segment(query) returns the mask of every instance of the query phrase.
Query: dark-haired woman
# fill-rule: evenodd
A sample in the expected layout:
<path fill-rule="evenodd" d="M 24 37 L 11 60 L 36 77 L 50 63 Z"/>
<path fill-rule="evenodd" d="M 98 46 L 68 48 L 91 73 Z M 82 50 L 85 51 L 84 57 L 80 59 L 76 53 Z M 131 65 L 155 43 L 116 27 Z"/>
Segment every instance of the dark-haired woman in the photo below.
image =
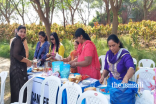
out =
<path fill-rule="evenodd" d="M 92 41 L 91 40 L 87 33 L 85 33 L 85 31 L 81 28 L 80 28 L 75 32 L 75 36 L 78 42 L 79 42 L 79 46 L 77 52 L 78 50 L 78 58 L 76 59 L 72 62 L 71 63 L 71 67 L 77 67 L 78 71 L 81 75 L 89 75 L 91 78 L 100 79 L 101 75 L 100 74 L 100 65 L 99 61 L 96 47 Z"/>
<path fill-rule="evenodd" d="M 109 51 L 106 53 L 105 64 L 104 70 L 102 75 L 100 79 L 101 84 L 102 83 L 104 79 L 105 78 L 107 77 L 110 72 L 110 77 L 113 77 L 118 80 L 122 80 L 122 83 L 128 83 L 128 81 L 133 75 L 135 70 L 133 60 L 129 52 L 124 48 L 123 47 L 122 43 L 120 41 L 116 35 L 113 34 L 109 36 L 107 40 L 108 48 L 109 46 Z"/>
<path fill-rule="evenodd" d="M 26 58 L 25 48 L 24 47 L 23 42 L 26 36 L 26 27 L 21 25 L 21 26 L 18 27 L 17 32 L 16 38 L 12 41 L 11 45 L 10 54 L 10 58 L 11 62 L 10 67 L 10 80 L 11 96 L 11 103 L 18 102 L 19 98 L 19 92 L 22 86 L 26 83 L 28 79 L 27 74 L 27 66 L 31 66 L 32 65 L 31 61 Z M 25 103 L 26 99 L 26 92 L 24 94 L 24 98 L 23 100 Z"/>
<path fill-rule="evenodd" d="M 62 58 L 64 58 L 64 54 L 65 50 L 63 45 L 59 40 L 58 36 L 56 32 L 53 32 L 53 34 L 52 32 L 50 36 L 51 44 L 49 48 L 49 54 L 48 52 L 47 57 L 50 57 L 46 60 L 51 60 L 52 58 L 52 61 L 57 60 L 56 58 L 56 54 L 58 58 L 59 56 L 61 61 Z"/>
<path fill-rule="evenodd" d="M 27 41 L 28 40 L 24 39 L 23 43 L 25 50 L 26 54 L 26 58 L 30 57 L 29 56 L 29 51 Z M 10 47 L 11 49 L 11 45 L 12 41 L 16 38 L 17 33 L 17 29 L 15 29 L 15 37 L 11 38 L 10 41 Z"/>
<path fill-rule="evenodd" d="M 34 55 L 34 59 L 36 59 L 40 60 L 41 64 L 40 62 L 40 66 L 42 66 L 44 64 L 45 60 L 47 57 L 46 55 L 49 51 L 49 45 L 50 45 L 48 41 L 47 42 L 47 37 L 45 33 L 46 32 L 40 31 L 39 34 L 39 42 L 37 44 L 36 49 Z"/>

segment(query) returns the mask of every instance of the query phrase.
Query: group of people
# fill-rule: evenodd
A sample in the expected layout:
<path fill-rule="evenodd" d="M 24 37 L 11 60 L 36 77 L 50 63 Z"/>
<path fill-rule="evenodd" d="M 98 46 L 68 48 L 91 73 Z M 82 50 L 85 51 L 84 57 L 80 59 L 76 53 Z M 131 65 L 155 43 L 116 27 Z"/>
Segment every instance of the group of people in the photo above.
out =
<path fill-rule="evenodd" d="M 47 37 L 44 31 L 39 32 L 38 36 L 39 38 L 39 42 L 37 43 L 34 55 L 34 59 L 38 59 L 41 63 L 39 64 L 42 66 L 46 60 L 56 61 L 56 55 L 58 55 L 63 58 L 60 60 L 63 61 L 71 65 L 71 73 L 78 73 L 88 75 L 92 78 L 99 79 L 100 83 L 104 82 L 103 81 L 108 75 L 110 72 L 110 77 L 114 77 L 115 79 L 122 80 L 123 83 L 127 83 L 128 81 L 133 75 L 135 71 L 133 60 L 129 52 L 124 48 L 122 44 L 118 38 L 115 34 L 110 35 L 107 40 L 107 42 L 109 49 L 107 53 L 106 52 L 105 64 L 102 75 L 100 73 L 101 66 L 99 61 L 98 56 L 97 50 L 95 45 L 91 40 L 88 34 L 81 28 L 80 28 L 76 30 L 75 35 L 74 49 L 67 58 L 64 58 L 64 55 L 65 49 L 63 45 L 59 40 L 59 38 L 56 32 L 51 33 L 50 38 L 51 43 L 48 42 Z M 27 49 L 26 48 L 24 43 L 26 39 L 26 27 L 21 25 L 17 28 L 17 32 L 16 36 L 12 41 L 10 45 L 11 46 L 10 51 L 11 64 L 10 67 L 10 76 L 11 98 L 11 103 L 16 102 L 18 101 L 19 93 L 20 89 L 28 79 L 27 74 L 27 67 L 31 66 L 32 62 L 28 59 L 28 55 L 26 56 Z M 24 103 L 26 99 L 26 97 L 25 96 L 24 99 Z"/>

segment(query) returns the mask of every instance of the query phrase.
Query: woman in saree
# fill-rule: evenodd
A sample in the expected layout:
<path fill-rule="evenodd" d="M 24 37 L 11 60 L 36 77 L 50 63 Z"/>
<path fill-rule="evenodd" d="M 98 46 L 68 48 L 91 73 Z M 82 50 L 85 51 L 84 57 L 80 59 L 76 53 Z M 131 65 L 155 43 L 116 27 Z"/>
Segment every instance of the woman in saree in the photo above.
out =
<path fill-rule="evenodd" d="M 65 50 L 63 45 L 60 41 L 56 32 L 53 32 L 53 34 L 52 32 L 50 36 L 51 44 L 49 48 L 49 53 L 47 55 L 48 59 L 45 60 L 50 60 L 54 61 L 57 60 L 56 57 L 56 55 L 62 59 L 63 57 L 64 59 L 64 54 Z"/>
<path fill-rule="evenodd" d="M 78 57 L 78 53 L 77 50 L 79 43 L 80 42 L 76 41 L 75 40 L 74 45 L 75 50 L 72 51 L 68 57 L 63 59 L 62 61 L 67 62 L 70 64 L 70 62 L 74 60 L 74 59 Z M 77 67 L 73 68 L 70 68 L 70 72 L 73 73 L 77 73 Z"/>
<path fill-rule="evenodd" d="M 47 39 L 47 37 L 45 33 L 46 32 L 40 31 L 39 34 L 39 42 L 37 44 L 36 49 L 34 55 L 34 59 L 38 59 L 40 62 L 40 66 L 42 66 L 44 64 L 45 60 L 47 57 L 46 55 L 49 51 L 49 45 L 50 45 Z"/>
<path fill-rule="evenodd" d="M 11 103 L 18 102 L 19 98 L 19 92 L 22 86 L 26 83 L 28 79 L 27 74 L 27 66 L 31 66 L 32 65 L 31 61 L 26 58 L 25 48 L 24 47 L 23 42 L 26 36 L 26 27 L 21 25 L 21 26 L 18 27 L 17 32 L 16 38 L 13 40 L 11 44 L 10 57 L 11 62 L 10 67 L 10 81 L 11 97 Z M 23 101 L 25 102 L 26 100 L 26 92 L 25 90 Z"/>
<path fill-rule="evenodd" d="M 89 75 L 91 78 L 100 79 L 100 63 L 98 57 L 96 46 L 94 44 L 91 40 L 87 33 L 85 33 L 85 31 L 81 28 L 80 28 L 75 32 L 75 36 L 76 38 L 79 43 L 78 50 L 77 49 L 78 53 L 78 58 L 77 58 L 71 62 L 71 67 L 77 67 L 78 71 L 81 75 Z"/>
<path fill-rule="evenodd" d="M 125 48 L 124 49 L 122 44 L 116 35 L 113 34 L 109 36 L 107 40 L 108 48 L 109 46 L 109 51 L 107 51 L 105 59 L 105 64 L 104 68 L 103 73 L 99 81 L 101 82 L 99 83 L 102 83 L 105 77 L 106 78 L 110 72 L 110 77 L 113 77 L 118 80 L 122 80 L 122 83 L 128 83 L 129 80 L 133 75 L 135 71 L 133 60 L 129 52 Z"/>

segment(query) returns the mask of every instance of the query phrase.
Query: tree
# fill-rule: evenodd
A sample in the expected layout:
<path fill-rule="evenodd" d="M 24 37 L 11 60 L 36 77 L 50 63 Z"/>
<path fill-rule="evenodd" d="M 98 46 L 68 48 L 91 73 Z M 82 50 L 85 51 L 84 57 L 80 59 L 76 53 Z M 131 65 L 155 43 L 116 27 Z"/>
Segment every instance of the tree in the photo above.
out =
<path fill-rule="evenodd" d="M 20 0 L 14 1 L 16 0 L 11 0 L 11 1 L 14 6 L 14 7 L 19 15 L 22 19 L 23 23 L 23 25 L 25 25 L 25 21 L 24 16 L 25 12 L 25 8 L 28 2 L 25 0 Z M 22 9 L 21 7 L 22 5 Z"/>
<path fill-rule="evenodd" d="M 70 12 L 71 18 L 71 23 L 74 24 L 74 17 L 75 13 L 78 8 L 79 4 L 82 4 L 80 2 L 82 1 L 80 0 L 64 0 L 67 5 Z"/>
<path fill-rule="evenodd" d="M 77 10 L 79 17 L 84 25 L 87 25 L 87 21 L 88 23 L 89 25 L 90 10 L 91 12 L 90 4 L 94 1 L 92 0 L 84 0 Z"/>
<path fill-rule="evenodd" d="M 89 25 L 93 27 L 95 22 L 97 22 L 101 24 L 102 24 L 101 21 L 105 19 L 102 18 L 105 18 L 105 14 L 104 13 L 102 14 L 97 11 L 96 12 L 96 17 L 93 18 L 89 23 Z"/>
<path fill-rule="evenodd" d="M 15 9 L 12 4 L 11 1 L 12 0 L 0 0 L 0 11 L 1 13 L 4 17 L 6 21 L 10 24 L 10 18 Z"/>
<path fill-rule="evenodd" d="M 118 24 L 118 12 L 121 6 L 122 2 L 122 0 L 110 0 L 111 8 L 111 9 L 113 13 L 113 23 L 112 34 L 116 34 L 117 36 Z"/>
<path fill-rule="evenodd" d="M 110 10 L 111 10 L 109 6 L 109 0 L 103 0 L 105 3 L 107 16 L 107 24 L 110 24 Z"/>
<path fill-rule="evenodd" d="M 152 5 L 153 1 L 154 0 L 145 0 L 142 2 L 144 2 L 143 6 L 144 14 L 144 20 L 147 20 L 147 17 L 148 11 Z"/>
<path fill-rule="evenodd" d="M 68 9 L 68 7 L 65 0 L 60 0 L 60 2 L 57 6 L 57 8 L 61 11 L 63 15 L 62 14 L 63 20 L 63 26 L 65 27 L 67 23 L 66 15 L 67 13 L 66 12 Z"/>
<path fill-rule="evenodd" d="M 106 24 L 105 17 L 106 13 L 103 12 L 105 12 L 105 8 L 103 0 L 94 0 L 94 1 L 91 6 L 91 8 L 92 8 L 96 9 L 94 8 L 98 9 L 96 11 L 96 15 L 97 13 L 99 14 L 96 16 L 100 16 L 98 20 L 101 20 L 99 21 L 95 21 L 98 22 L 101 24 Z"/>
<path fill-rule="evenodd" d="M 46 28 L 46 33 L 48 37 L 49 41 L 50 41 L 51 26 L 52 22 L 53 14 L 55 7 L 55 0 L 39 0 L 41 1 L 37 0 L 31 0 L 31 3 L 35 10 L 38 14 L 41 20 L 43 21 Z M 45 14 L 44 12 L 45 9 Z"/>

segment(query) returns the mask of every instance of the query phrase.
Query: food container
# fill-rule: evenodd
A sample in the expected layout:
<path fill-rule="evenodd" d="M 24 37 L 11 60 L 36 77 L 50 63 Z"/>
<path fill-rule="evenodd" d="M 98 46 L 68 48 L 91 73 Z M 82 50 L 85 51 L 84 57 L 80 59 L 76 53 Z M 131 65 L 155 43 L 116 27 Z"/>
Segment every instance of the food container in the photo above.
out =
<path fill-rule="evenodd" d="M 63 61 L 56 61 L 52 62 L 52 65 L 53 73 L 58 72 L 56 71 L 60 72 L 60 69 L 63 70 L 62 67 L 63 69 L 63 63 L 64 65 Z"/>
<path fill-rule="evenodd" d="M 44 61 L 44 68 L 43 72 L 46 74 L 48 74 L 49 70 L 51 67 L 51 62 L 50 61 L 46 61 L 45 63 Z"/>
<path fill-rule="evenodd" d="M 60 68 L 60 74 L 61 78 L 68 78 L 70 73 L 70 64 L 63 64 L 63 68 Z"/>
<path fill-rule="evenodd" d="M 33 61 L 33 71 L 35 69 L 36 71 L 37 65 L 37 59 L 36 59 L 34 60 Z"/>
<path fill-rule="evenodd" d="M 68 78 L 70 82 L 74 82 L 75 84 L 76 80 L 76 77 L 72 76 Z"/>
<path fill-rule="evenodd" d="M 57 52 L 55 58 L 55 59 L 59 61 L 62 59 L 62 55 L 61 57 Z"/>
<path fill-rule="evenodd" d="M 88 90 L 96 91 L 96 88 L 94 87 L 87 87 L 89 88 L 85 88 L 84 91 L 90 91 Z"/>

